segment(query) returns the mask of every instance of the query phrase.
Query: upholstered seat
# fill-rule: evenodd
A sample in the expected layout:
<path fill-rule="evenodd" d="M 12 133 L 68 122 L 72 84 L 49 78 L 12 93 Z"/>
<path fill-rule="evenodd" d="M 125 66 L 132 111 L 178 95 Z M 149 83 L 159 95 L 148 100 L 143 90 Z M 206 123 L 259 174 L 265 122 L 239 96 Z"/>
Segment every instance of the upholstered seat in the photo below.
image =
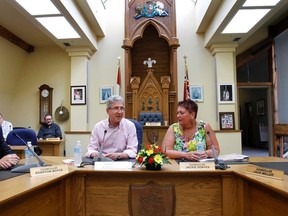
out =
<path fill-rule="evenodd" d="M 137 137 L 138 141 L 138 147 L 137 151 L 138 153 L 141 148 L 142 146 L 143 133 L 143 129 L 141 124 L 137 121 L 133 119 L 128 119 L 132 122 L 133 122 L 136 128 Z"/>
<path fill-rule="evenodd" d="M 162 126 L 163 122 L 163 116 L 161 112 L 140 112 L 138 118 L 138 120 L 141 125 L 145 125 L 147 121 L 148 122 L 160 122 Z"/>
<path fill-rule="evenodd" d="M 22 128 L 18 129 L 14 129 L 8 133 L 6 141 L 8 143 L 6 144 L 13 146 L 25 146 L 25 142 L 26 143 L 26 145 L 29 140 L 34 147 L 34 151 L 39 155 L 43 152 L 42 151 L 38 145 L 37 147 L 37 138 L 36 133 L 33 129 L 25 128 Z"/>

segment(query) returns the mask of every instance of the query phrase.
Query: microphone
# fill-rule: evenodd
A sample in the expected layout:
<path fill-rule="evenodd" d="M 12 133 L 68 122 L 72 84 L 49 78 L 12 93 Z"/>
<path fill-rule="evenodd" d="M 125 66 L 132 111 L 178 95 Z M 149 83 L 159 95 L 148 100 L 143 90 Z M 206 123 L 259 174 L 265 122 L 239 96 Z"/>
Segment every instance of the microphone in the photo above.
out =
<path fill-rule="evenodd" d="M 13 135 L 20 139 L 25 145 L 34 157 L 36 157 L 36 159 L 37 159 L 39 163 L 37 164 L 31 164 L 19 166 L 10 170 L 12 171 L 10 172 L 15 173 L 28 173 L 30 172 L 30 168 L 34 167 L 38 167 L 47 166 L 47 165 L 30 147 L 17 133 L 13 132 Z"/>
<path fill-rule="evenodd" d="M 106 134 L 107 134 L 107 130 L 104 130 L 104 136 L 103 134 L 102 144 L 100 144 L 99 155 L 99 157 L 97 157 L 93 158 L 93 161 L 113 161 L 113 160 L 107 157 L 103 157 L 103 146 Z"/>
<path fill-rule="evenodd" d="M 211 142 L 212 149 L 214 160 L 216 170 L 217 169 L 226 170 L 228 167 L 224 162 L 223 160 L 219 160 L 216 152 L 215 147 L 213 143 L 210 135 L 210 131 L 207 131 L 207 135 L 208 135 Z"/>

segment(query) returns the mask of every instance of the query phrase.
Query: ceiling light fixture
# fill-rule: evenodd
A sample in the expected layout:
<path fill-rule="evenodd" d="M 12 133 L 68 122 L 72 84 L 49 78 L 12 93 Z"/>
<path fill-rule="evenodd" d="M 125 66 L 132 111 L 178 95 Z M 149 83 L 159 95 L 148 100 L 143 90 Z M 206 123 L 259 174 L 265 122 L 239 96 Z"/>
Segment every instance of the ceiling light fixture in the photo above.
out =
<path fill-rule="evenodd" d="M 65 39 L 80 38 L 80 36 L 76 31 L 61 13 L 53 3 L 49 0 L 14 0 L 21 6 L 39 22 L 52 34 L 58 39 Z"/>
<path fill-rule="evenodd" d="M 246 33 L 252 29 L 280 0 L 246 0 L 242 7 L 241 7 L 235 15 L 222 32 L 223 34 L 242 33 Z"/>
<path fill-rule="evenodd" d="M 15 0 L 18 4 L 22 6 L 25 10 L 33 16 L 42 15 L 52 15 L 61 14 L 60 12 L 50 0 Z"/>

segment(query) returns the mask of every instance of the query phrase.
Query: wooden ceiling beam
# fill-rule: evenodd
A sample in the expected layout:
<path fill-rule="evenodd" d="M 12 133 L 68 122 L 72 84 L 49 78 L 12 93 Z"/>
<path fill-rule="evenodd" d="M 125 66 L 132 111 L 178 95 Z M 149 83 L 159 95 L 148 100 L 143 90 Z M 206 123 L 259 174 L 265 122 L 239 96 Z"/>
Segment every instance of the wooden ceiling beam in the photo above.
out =
<path fill-rule="evenodd" d="M 34 46 L 31 45 L 27 43 L 23 40 L 11 32 L 1 25 L 0 26 L 0 36 L 1 36 L 9 41 L 13 43 L 19 47 L 23 49 L 27 52 L 29 53 L 34 52 Z"/>

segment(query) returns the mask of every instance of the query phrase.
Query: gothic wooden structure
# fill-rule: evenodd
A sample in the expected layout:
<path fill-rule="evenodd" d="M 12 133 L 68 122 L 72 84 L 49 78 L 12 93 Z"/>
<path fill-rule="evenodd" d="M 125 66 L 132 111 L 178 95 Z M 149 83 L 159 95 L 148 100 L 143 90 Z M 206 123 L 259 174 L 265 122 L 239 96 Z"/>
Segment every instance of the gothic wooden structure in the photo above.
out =
<path fill-rule="evenodd" d="M 176 112 L 178 99 L 177 94 L 177 49 L 179 45 L 176 35 L 176 24 L 175 1 L 171 0 L 156 1 L 130 0 L 125 0 L 125 36 L 122 47 L 125 51 L 125 97 L 126 117 L 137 119 L 139 111 L 162 111 L 164 120 L 171 123 L 176 121 Z M 148 64 L 148 60 L 156 62 Z M 145 62 L 145 60 L 148 65 L 148 70 Z"/>

